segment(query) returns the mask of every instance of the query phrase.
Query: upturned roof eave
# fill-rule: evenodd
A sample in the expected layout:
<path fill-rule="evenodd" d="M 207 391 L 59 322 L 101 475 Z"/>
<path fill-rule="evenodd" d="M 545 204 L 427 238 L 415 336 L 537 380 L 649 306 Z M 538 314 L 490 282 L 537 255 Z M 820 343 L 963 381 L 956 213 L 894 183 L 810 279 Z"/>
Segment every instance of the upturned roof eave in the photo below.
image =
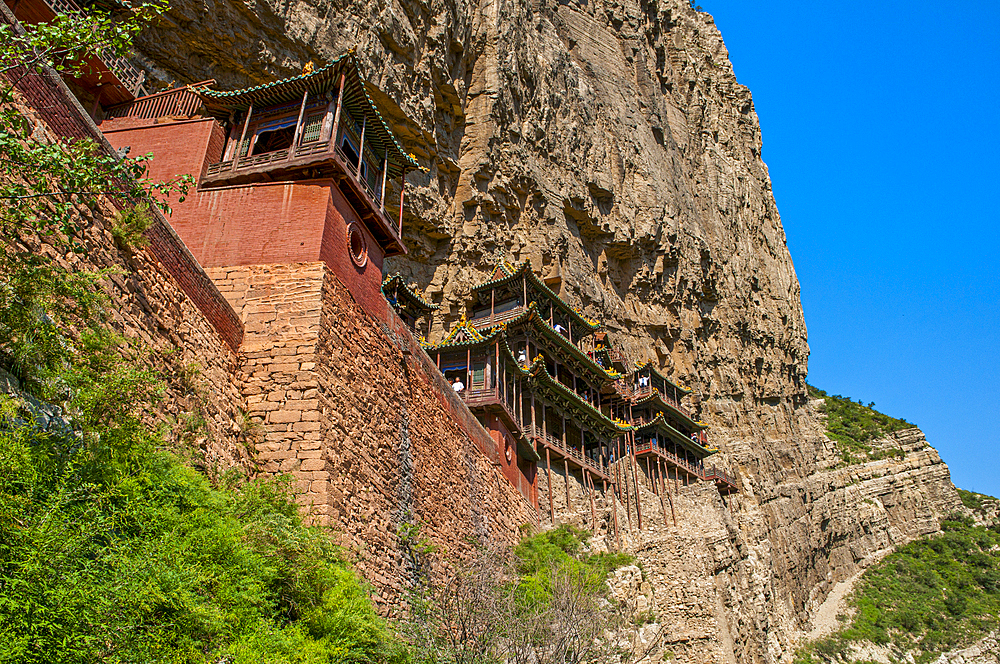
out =
<path fill-rule="evenodd" d="M 307 89 L 318 90 L 330 83 L 334 82 L 341 71 L 351 76 L 353 87 L 359 89 L 364 102 L 362 111 L 372 114 L 377 120 L 383 136 L 378 142 L 393 146 L 396 158 L 389 161 L 397 161 L 400 168 L 413 168 L 423 170 L 414 157 L 405 152 L 392 130 L 388 125 L 367 91 L 365 82 L 361 75 L 355 52 L 352 48 L 314 71 L 252 87 L 229 91 L 220 91 L 208 87 L 192 88 L 209 110 L 246 110 L 252 104 L 260 103 L 264 100 L 294 93 L 301 94 Z"/>
<path fill-rule="evenodd" d="M 654 388 L 651 394 L 636 400 L 633 405 L 639 406 L 654 403 L 668 409 L 673 413 L 687 422 L 694 428 L 698 430 L 704 430 L 709 428 L 708 425 L 694 420 L 689 416 L 681 411 L 672 404 L 664 400 L 657 389 Z"/>
<path fill-rule="evenodd" d="M 385 295 L 387 286 L 391 286 L 395 283 L 396 286 L 402 288 L 402 293 L 419 308 L 428 311 L 433 311 L 439 309 L 440 305 L 430 303 L 410 288 L 398 272 L 388 276 L 383 280 L 381 288 L 383 295 Z"/>
<path fill-rule="evenodd" d="M 701 459 L 716 453 L 718 450 L 705 447 L 686 437 L 671 426 L 660 415 L 658 417 L 642 425 L 635 427 L 635 433 L 641 433 L 653 429 L 663 432 L 673 439 L 680 445 L 695 454 Z"/>
<path fill-rule="evenodd" d="M 563 311 L 585 326 L 586 330 L 593 331 L 598 329 L 603 325 L 598 321 L 591 321 L 587 319 L 578 311 L 566 302 L 554 292 L 530 270 L 530 261 L 523 261 L 513 272 L 503 264 L 499 264 L 491 274 L 491 279 L 472 288 L 472 292 L 477 293 L 485 289 L 492 288 L 517 279 L 523 275 L 532 282 L 532 285 L 539 289 Z M 495 276 L 502 266 L 504 275 L 500 277 Z"/>
<path fill-rule="evenodd" d="M 599 380 L 612 382 L 622 377 L 617 372 L 613 373 L 605 369 L 567 339 L 546 322 L 540 315 L 534 301 L 519 315 L 506 321 L 482 328 L 486 330 L 495 330 L 501 328 L 505 330 L 512 326 L 526 323 L 533 325 L 556 343 L 559 347 L 573 355 L 587 367 Z"/>

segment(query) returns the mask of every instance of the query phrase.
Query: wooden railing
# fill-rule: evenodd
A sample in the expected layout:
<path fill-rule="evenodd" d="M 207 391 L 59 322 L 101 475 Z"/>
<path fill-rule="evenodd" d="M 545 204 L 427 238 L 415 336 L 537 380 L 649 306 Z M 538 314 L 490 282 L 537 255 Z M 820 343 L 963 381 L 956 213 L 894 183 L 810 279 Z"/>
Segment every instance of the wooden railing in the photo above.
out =
<path fill-rule="evenodd" d="M 661 400 L 676 409 L 690 419 L 693 419 L 689 411 L 679 403 L 670 397 L 666 396 L 654 387 L 650 386 L 638 387 L 632 389 L 632 396 L 635 400 L 647 397 L 655 392 L 659 393 Z"/>
<path fill-rule="evenodd" d="M 602 460 L 589 458 L 579 450 L 571 446 L 565 445 L 561 439 L 547 433 L 543 433 L 537 426 L 529 426 L 527 429 L 529 437 L 544 445 L 557 451 L 565 457 L 573 459 L 577 464 L 582 466 L 605 477 L 608 476 L 608 467 Z"/>
<path fill-rule="evenodd" d="M 705 481 L 712 481 L 726 485 L 733 490 L 737 489 L 736 478 L 713 465 L 708 469 L 700 462 L 695 463 L 678 456 L 658 445 L 654 445 L 652 441 L 644 441 L 636 444 L 636 454 L 653 453 L 662 457 L 668 462 L 696 476 Z"/>
<path fill-rule="evenodd" d="M 133 96 L 138 96 L 145 78 L 144 72 L 136 67 L 126 58 L 117 56 L 109 49 L 103 49 L 97 53 L 101 60 Z M 82 9 L 72 0 L 45 0 L 47 5 L 57 14 L 83 13 Z"/>
<path fill-rule="evenodd" d="M 714 480 L 718 483 L 720 482 L 728 485 L 734 489 L 737 488 L 735 477 L 732 476 L 719 469 L 714 466 L 712 466 L 711 470 L 707 472 L 704 477 L 705 480 Z"/>
<path fill-rule="evenodd" d="M 107 118 L 123 118 L 152 119 L 170 116 L 185 116 L 189 117 L 195 114 L 201 106 L 201 100 L 188 86 L 161 92 L 108 108 L 105 113 Z M 195 84 L 195 86 L 203 86 L 213 84 L 213 79 Z"/>
<path fill-rule="evenodd" d="M 654 445 L 651 441 L 644 441 L 636 444 L 636 454 L 651 452 L 661 456 L 670 463 L 687 471 L 691 474 L 705 480 L 704 466 L 701 463 L 689 461 L 669 451 L 658 445 Z"/>
<path fill-rule="evenodd" d="M 460 397 L 470 408 L 480 406 L 495 405 L 501 407 L 512 421 L 520 426 L 520 418 L 516 416 L 511 406 L 505 400 L 499 386 L 495 386 L 491 388 L 467 389 L 458 393 Z"/>
<path fill-rule="evenodd" d="M 472 319 L 471 324 L 476 327 L 492 326 L 512 319 L 523 313 L 525 307 L 519 306 L 508 310 L 490 315 L 482 316 Z"/>

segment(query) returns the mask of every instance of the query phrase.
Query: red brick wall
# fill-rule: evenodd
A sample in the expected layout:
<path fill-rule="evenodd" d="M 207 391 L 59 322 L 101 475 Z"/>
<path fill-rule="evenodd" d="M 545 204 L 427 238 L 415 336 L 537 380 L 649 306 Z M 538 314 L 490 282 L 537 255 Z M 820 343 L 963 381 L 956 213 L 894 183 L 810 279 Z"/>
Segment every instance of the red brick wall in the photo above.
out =
<path fill-rule="evenodd" d="M 385 317 L 388 305 L 381 291 L 382 274 L 384 253 L 338 189 L 332 186 L 321 252 L 321 257 L 336 275 L 350 290 L 355 299 L 367 313 L 376 319 Z M 365 236 L 368 249 L 368 263 L 360 269 L 351 259 L 347 242 L 347 223 L 356 223 Z"/>
<path fill-rule="evenodd" d="M 213 119 L 202 119 L 136 126 L 117 120 L 107 121 L 101 124 L 101 129 L 110 144 L 117 149 L 126 146 L 130 147 L 129 156 L 134 157 L 151 153 L 155 156 L 149 163 L 149 177 L 155 181 L 168 181 L 185 174 L 193 176 L 196 180 L 201 177 L 204 168 L 210 161 L 214 163 L 221 152 L 220 146 L 224 139 L 222 127 Z M 177 209 L 186 205 L 178 203 Z"/>
<path fill-rule="evenodd" d="M 233 352 L 237 351 L 242 339 L 243 325 L 211 281 L 158 212 L 153 210 L 158 222 L 146 233 L 150 240 L 148 251 L 163 267 L 222 337 Z M 55 71 L 29 72 L 14 68 L 2 76 L 14 84 L 21 101 L 29 108 L 31 119 L 41 121 L 52 135 L 65 139 L 90 139 L 109 152 L 112 147 L 81 107 Z M 4 4 L 0 16 L 0 22 L 15 26 L 15 31 L 21 30 Z M 120 209 L 129 202 L 109 197 L 109 202 Z"/>

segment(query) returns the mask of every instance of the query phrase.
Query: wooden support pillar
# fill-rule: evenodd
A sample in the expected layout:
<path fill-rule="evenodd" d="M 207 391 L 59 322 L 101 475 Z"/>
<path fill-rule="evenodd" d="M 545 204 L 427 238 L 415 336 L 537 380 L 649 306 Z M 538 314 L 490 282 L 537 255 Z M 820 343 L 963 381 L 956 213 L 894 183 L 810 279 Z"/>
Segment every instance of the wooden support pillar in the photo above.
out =
<path fill-rule="evenodd" d="M 400 193 L 398 228 L 398 235 L 402 238 L 403 216 L 403 208 L 406 177 L 406 170 L 404 166 L 401 174 Z"/>
<path fill-rule="evenodd" d="M 617 550 L 621 550 L 621 545 L 618 525 L 617 510 L 617 503 L 615 497 L 614 486 L 610 495 L 611 499 L 611 508 L 615 534 L 616 546 Z M 608 496 L 608 491 L 607 480 L 603 480 L 603 487 L 605 498 Z"/>
<path fill-rule="evenodd" d="M 584 469 L 584 475 L 586 476 L 588 484 L 588 492 L 590 499 L 592 518 L 591 524 L 594 535 L 598 534 L 597 533 L 596 510 L 594 495 L 593 482 L 589 472 Z"/>
<path fill-rule="evenodd" d="M 637 511 L 637 518 L 639 530 L 642 531 L 642 519 L 640 493 L 638 483 L 638 469 L 637 458 L 635 455 L 635 443 L 634 432 L 630 432 L 632 439 L 632 450 L 633 476 L 635 487 L 635 496 Z"/>
<path fill-rule="evenodd" d="M 537 430 L 536 427 L 536 419 L 535 412 L 536 408 L 535 403 L 534 394 L 532 391 L 530 404 L 531 406 L 531 425 L 532 435 L 536 435 Z M 522 393 L 522 400 L 523 398 L 523 391 Z"/>
<path fill-rule="evenodd" d="M 367 115 L 363 119 L 362 130 L 359 143 L 359 150 L 358 163 L 356 172 L 358 180 L 362 180 L 361 167 L 364 161 L 365 133 L 366 135 Z"/>
<path fill-rule="evenodd" d="M 628 525 L 630 532 L 632 529 L 631 510 L 631 506 L 628 475 L 627 468 L 627 463 L 622 462 L 616 468 L 616 474 L 620 468 L 620 474 L 623 481 L 622 484 L 624 491 L 624 498 L 623 503 L 626 507 Z"/>
<path fill-rule="evenodd" d="M 104 84 L 100 84 L 97 89 L 97 93 L 94 99 L 90 114 L 91 118 L 96 122 L 98 122 L 97 113 L 100 108 L 100 102 L 102 98 L 104 90 Z"/>
<path fill-rule="evenodd" d="M 253 110 L 253 104 L 251 103 L 248 109 L 239 141 L 236 147 L 233 159 L 232 170 L 235 171 L 237 167 L 241 154 L 243 143 L 245 139 Z M 247 152 L 249 153 L 249 148 Z"/>
<path fill-rule="evenodd" d="M 302 125 L 306 106 L 308 98 L 308 88 L 303 94 L 299 112 L 296 122 L 296 127 L 293 136 L 292 143 L 289 150 L 289 156 L 293 158 L 299 146 L 299 141 L 302 135 Z"/>
<path fill-rule="evenodd" d="M 385 193 L 387 180 L 388 164 L 388 148 L 386 148 L 383 163 L 383 169 L 380 193 L 380 209 L 384 214 L 385 206 Z"/>
<path fill-rule="evenodd" d="M 566 475 L 565 479 L 566 499 L 566 507 L 568 513 L 571 509 L 570 486 L 570 477 L 569 462 L 568 457 L 564 456 L 564 467 Z"/>
<path fill-rule="evenodd" d="M 550 452 L 548 445 L 544 444 L 546 455 L 546 459 L 548 478 L 548 493 L 550 512 L 550 519 L 553 525 L 555 525 L 552 478 Z"/>
<path fill-rule="evenodd" d="M 343 98 L 344 94 L 345 74 L 342 73 L 338 85 L 338 95 L 335 112 L 330 131 L 331 132 L 329 138 L 330 142 L 329 151 L 333 152 L 338 136 Z"/>

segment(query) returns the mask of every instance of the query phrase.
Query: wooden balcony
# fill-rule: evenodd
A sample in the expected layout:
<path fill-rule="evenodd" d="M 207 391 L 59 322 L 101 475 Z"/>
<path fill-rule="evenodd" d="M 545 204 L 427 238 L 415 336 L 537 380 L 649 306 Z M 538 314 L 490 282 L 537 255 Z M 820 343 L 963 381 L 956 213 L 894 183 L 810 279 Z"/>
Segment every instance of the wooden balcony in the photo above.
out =
<path fill-rule="evenodd" d="M 75 81 L 88 89 L 100 90 L 100 99 L 102 104 L 119 104 L 130 100 L 145 93 L 142 88 L 145 78 L 145 73 L 134 65 L 128 58 L 116 56 L 110 49 L 101 49 L 95 56 L 85 59 L 85 66 Z M 81 14 L 85 11 L 72 0 L 21 0 L 20 2 L 8 3 L 12 8 L 16 18 L 22 23 L 35 24 L 51 22 L 57 14 Z"/>
<path fill-rule="evenodd" d="M 466 389 L 458 394 L 469 408 L 495 409 L 501 411 L 501 415 L 512 425 L 520 431 L 520 418 L 516 417 L 510 404 L 505 401 L 499 387 L 479 389 Z"/>
<path fill-rule="evenodd" d="M 678 456 L 658 445 L 654 445 L 651 440 L 636 444 L 635 452 L 637 456 L 657 456 L 663 459 L 668 464 L 690 475 L 705 481 L 714 481 L 719 491 L 727 495 L 738 491 L 735 478 L 714 466 L 707 468 L 701 463 L 694 463 Z"/>
<path fill-rule="evenodd" d="M 380 245 L 386 249 L 386 257 L 408 253 L 401 238 L 401 223 L 390 218 L 384 207 L 382 192 L 374 188 L 363 178 L 359 177 L 357 166 L 329 139 L 306 143 L 286 149 L 242 157 L 209 165 L 199 185 L 199 189 L 209 189 L 246 183 L 301 179 L 333 179 L 358 215 L 362 218 Z"/>
<path fill-rule="evenodd" d="M 645 441 L 636 444 L 635 450 L 636 456 L 658 456 L 662 458 L 669 464 L 685 472 L 690 475 L 695 476 L 701 479 L 705 479 L 704 468 L 703 464 L 689 461 L 670 452 L 661 446 L 652 444 L 652 441 Z"/>
<path fill-rule="evenodd" d="M 591 459 L 583 454 L 578 449 L 565 445 L 561 439 L 543 432 L 540 428 L 528 426 L 527 431 L 529 436 L 538 444 L 551 450 L 580 467 L 585 469 L 604 480 L 611 480 L 608 467 L 603 461 Z"/>

